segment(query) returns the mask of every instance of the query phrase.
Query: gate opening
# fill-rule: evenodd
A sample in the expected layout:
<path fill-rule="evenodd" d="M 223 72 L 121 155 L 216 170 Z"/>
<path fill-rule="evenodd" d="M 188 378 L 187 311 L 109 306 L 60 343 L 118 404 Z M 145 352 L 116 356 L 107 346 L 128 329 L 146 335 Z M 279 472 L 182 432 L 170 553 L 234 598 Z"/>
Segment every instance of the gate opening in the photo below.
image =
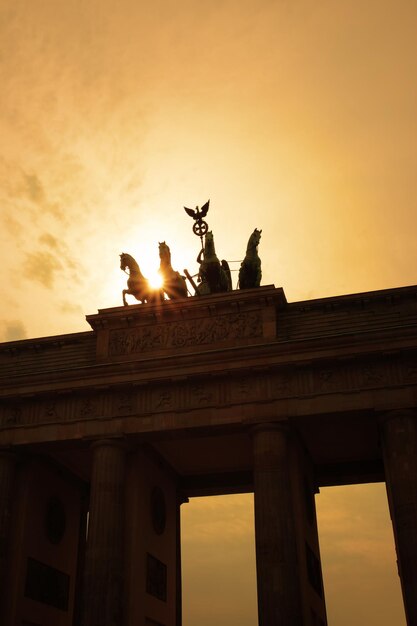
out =
<path fill-rule="evenodd" d="M 181 506 L 182 585 L 182 604 L 183 626 L 214 626 L 230 626 L 234 624 L 241 626 L 253 626 L 258 623 L 257 605 L 253 494 L 239 494 L 235 495 L 190 498 L 190 502 Z"/>
<path fill-rule="evenodd" d="M 393 626 L 406 626 L 399 576 L 397 570 L 393 531 L 388 508 L 386 489 L 384 483 L 367 484 L 321 488 L 316 498 L 316 506 L 328 622 L 329 626 Z"/>

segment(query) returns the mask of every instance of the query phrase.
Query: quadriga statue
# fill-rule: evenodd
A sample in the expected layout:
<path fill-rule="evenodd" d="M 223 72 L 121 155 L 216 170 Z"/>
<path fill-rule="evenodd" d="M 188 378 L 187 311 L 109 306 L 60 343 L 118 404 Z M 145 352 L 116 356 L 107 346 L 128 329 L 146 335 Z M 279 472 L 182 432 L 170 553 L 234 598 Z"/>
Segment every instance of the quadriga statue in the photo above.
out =
<path fill-rule="evenodd" d="M 261 260 L 258 255 L 258 247 L 260 240 L 262 231 L 255 228 L 248 241 L 245 257 L 241 264 L 239 272 L 239 289 L 247 289 L 259 287 L 261 282 L 262 275 L 261 264 Z"/>
<path fill-rule="evenodd" d="M 198 289 L 200 295 L 205 295 L 215 293 L 231 291 L 232 287 L 231 274 L 228 263 L 224 260 L 220 263 L 215 250 L 213 234 L 211 231 L 208 231 L 205 236 L 204 246 L 197 258 L 197 261 L 200 265 L 198 280 L 199 280 Z"/>

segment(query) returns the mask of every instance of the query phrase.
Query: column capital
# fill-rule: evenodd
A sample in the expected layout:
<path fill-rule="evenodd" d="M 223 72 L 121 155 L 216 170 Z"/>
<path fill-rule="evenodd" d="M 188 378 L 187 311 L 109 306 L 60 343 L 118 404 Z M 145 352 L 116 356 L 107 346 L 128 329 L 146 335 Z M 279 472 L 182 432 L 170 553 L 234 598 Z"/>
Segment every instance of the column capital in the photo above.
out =
<path fill-rule="evenodd" d="M 381 425 L 383 425 L 392 420 L 401 419 L 408 419 L 417 421 L 417 408 L 409 407 L 408 408 L 398 409 L 394 409 L 386 411 L 380 414 L 378 420 Z"/>
<path fill-rule="evenodd" d="M 281 432 L 286 434 L 290 434 L 290 425 L 288 420 L 279 420 L 281 421 L 271 422 L 259 423 L 252 426 L 249 431 L 250 436 L 253 437 L 258 434 L 262 433 L 275 432 Z"/>
<path fill-rule="evenodd" d="M 410 409 L 398 410 L 388 412 L 383 415 L 380 420 L 382 447 L 387 457 L 396 456 L 400 456 L 404 459 L 409 457 L 413 459 L 412 464 L 413 468 L 416 468 L 417 441 L 417 411 Z M 402 467 L 405 471 L 406 466 Z"/>
<path fill-rule="evenodd" d="M 180 506 L 183 504 L 189 503 L 189 499 L 182 490 L 178 490 L 177 493 L 177 505 Z"/>
<path fill-rule="evenodd" d="M 19 455 L 13 447 L 9 446 L 0 446 L 0 457 L 3 458 L 7 458 L 15 462 L 17 462 L 19 458 Z"/>
<path fill-rule="evenodd" d="M 288 421 L 282 421 L 280 422 L 260 424 L 255 426 L 250 433 L 253 446 L 253 454 L 254 470 L 259 472 L 266 471 L 279 471 L 283 463 L 287 464 L 289 451 L 293 443 L 292 433 Z"/>
<path fill-rule="evenodd" d="M 100 448 L 107 447 L 115 447 L 128 452 L 128 443 L 126 437 L 110 437 L 108 438 L 104 438 L 93 440 L 90 445 L 90 450 L 96 450 Z"/>

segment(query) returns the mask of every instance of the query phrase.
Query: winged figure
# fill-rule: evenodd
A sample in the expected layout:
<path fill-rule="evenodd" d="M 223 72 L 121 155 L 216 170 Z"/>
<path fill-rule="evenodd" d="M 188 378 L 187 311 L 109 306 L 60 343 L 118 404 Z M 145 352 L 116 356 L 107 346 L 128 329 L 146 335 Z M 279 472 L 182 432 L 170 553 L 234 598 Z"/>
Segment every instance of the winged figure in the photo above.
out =
<path fill-rule="evenodd" d="M 198 206 L 197 205 L 195 210 L 184 207 L 184 209 L 189 216 L 193 217 L 194 220 L 200 220 L 204 218 L 207 214 L 208 213 L 210 200 L 208 200 L 201 208 L 200 210 Z"/>

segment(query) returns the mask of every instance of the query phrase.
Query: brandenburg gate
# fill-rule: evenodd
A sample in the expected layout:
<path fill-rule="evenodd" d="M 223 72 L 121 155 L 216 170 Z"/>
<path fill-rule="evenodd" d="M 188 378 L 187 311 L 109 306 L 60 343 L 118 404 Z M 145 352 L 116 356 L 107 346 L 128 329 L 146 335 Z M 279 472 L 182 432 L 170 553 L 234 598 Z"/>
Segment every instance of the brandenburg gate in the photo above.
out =
<path fill-rule="evenodd" d="M 266 286 L 108 309 L 87 316 L 91 331 L 5 343 L 0 346 L 1 399 L 0 406 L 0 623 L 6 626 L 181 626 L 181 574 L 180 507 L 190 496 L 254 492 L 259 626 L 323 626 L 327 624 L 321 569 L 314 497 L 321 486 L 386 481 L 404 602 L 409 626 L 417 625 L 417 286 L 290 303 L 280 288 Z"/>

